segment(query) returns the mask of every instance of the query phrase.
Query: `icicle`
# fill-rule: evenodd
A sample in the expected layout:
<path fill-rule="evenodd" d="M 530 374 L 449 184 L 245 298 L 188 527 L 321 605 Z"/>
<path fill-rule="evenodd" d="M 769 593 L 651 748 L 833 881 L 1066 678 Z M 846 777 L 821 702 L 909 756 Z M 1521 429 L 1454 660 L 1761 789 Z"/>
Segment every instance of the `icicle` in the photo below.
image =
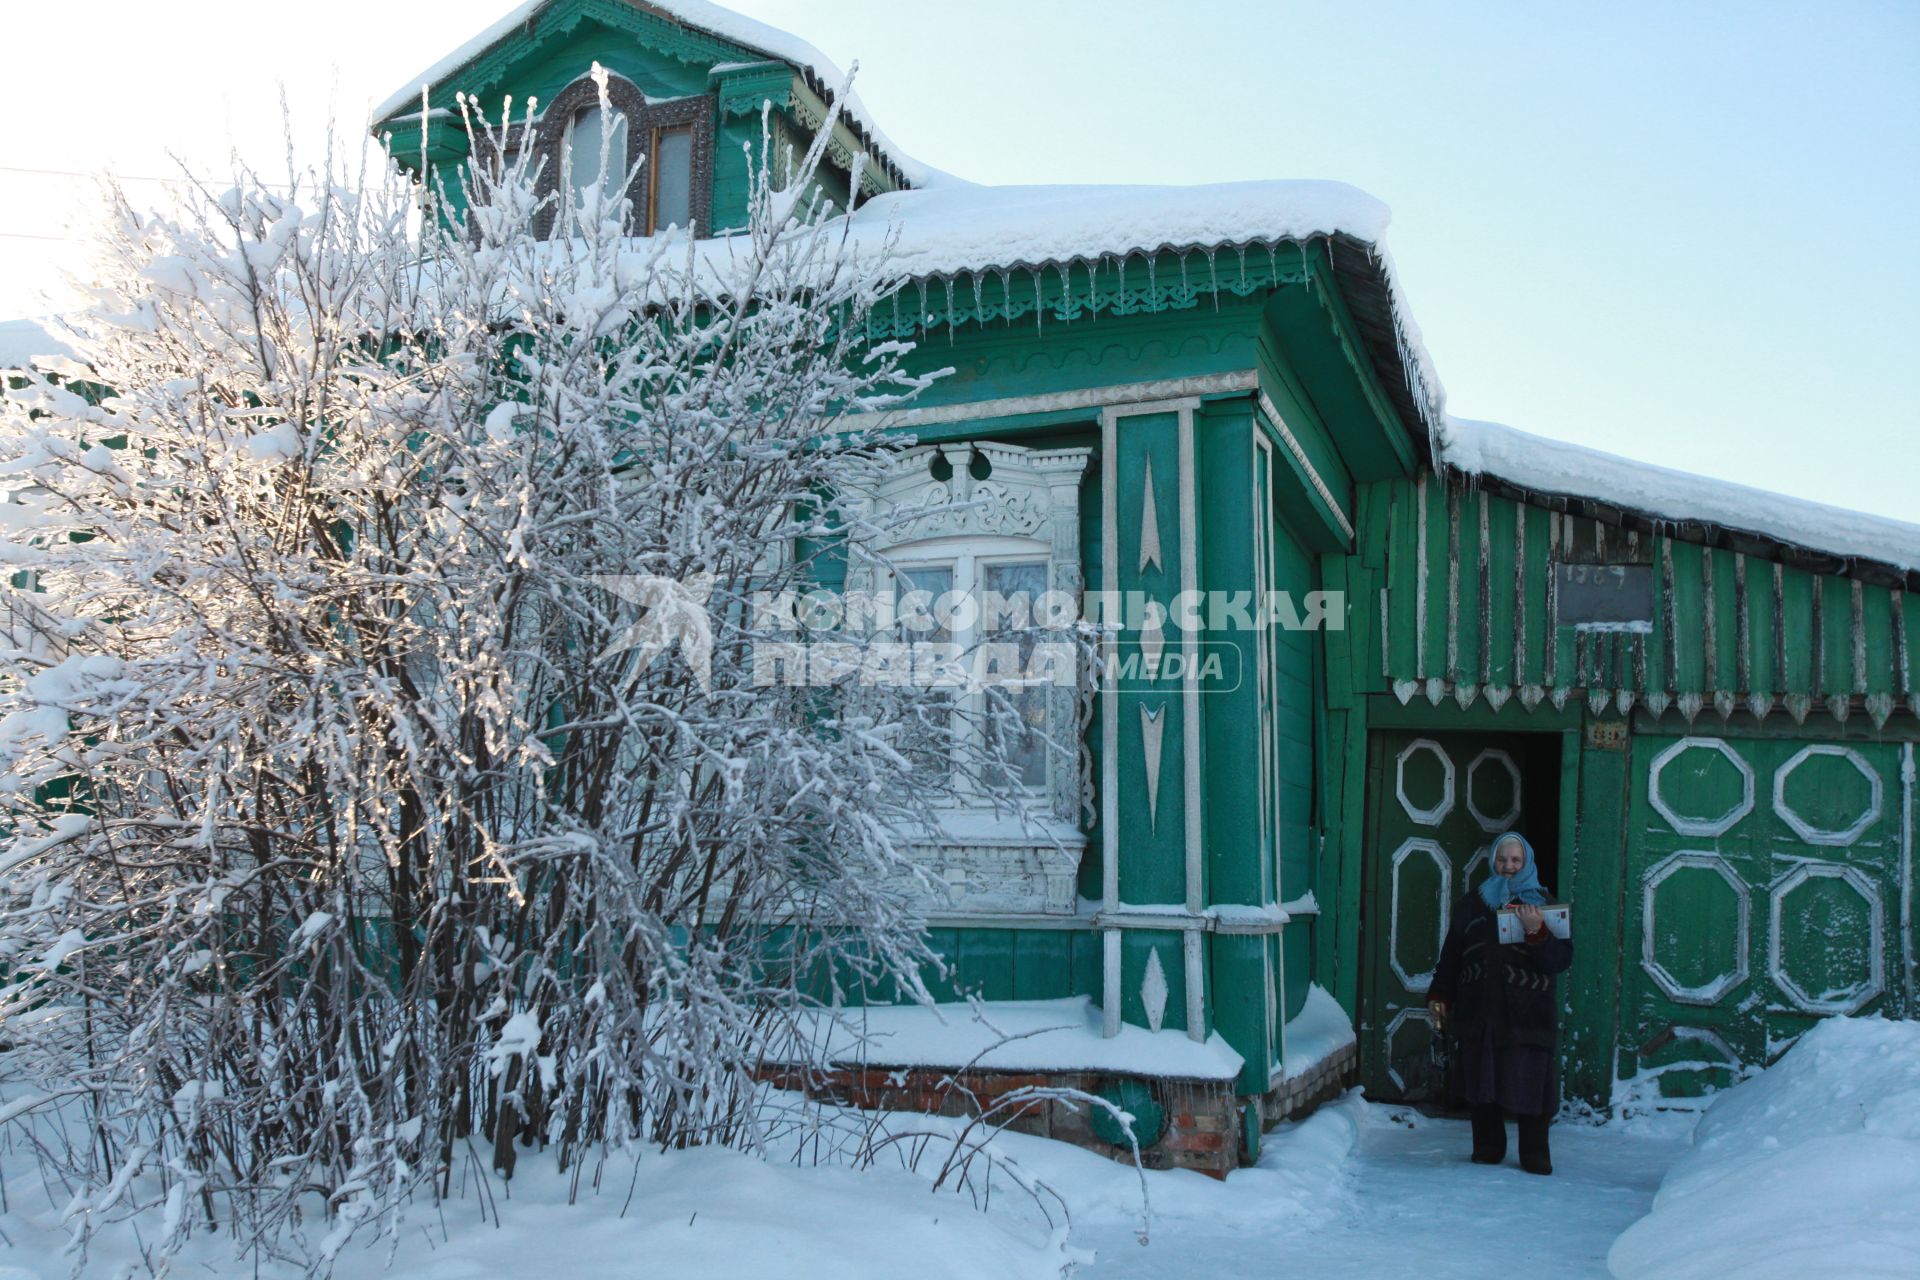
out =
<path fill-rule="evenodd" d="M 1189 251 L 1184 248 L 1178 251 L 1178 259 L 1180 271 L 1182 296 L 1183 300 L 1192 290 L 1189 282 L 1187 261 Z"/>
<path fill-rule="evenodd" d="M 1238 292 L 1243 296 L 1250 291 L 1246 276 L 1246 255 L 1247 247 L 1245 241 L 1235 245 L 1238 259 Z"/>
<path fill-rule="evenodd" d="M 1013 320 L 1013 303 L 1011 291 L 1011 268 L 1001 267 L 998 272 L 1002 291 L 1002 304 L 1003 314 L 1010 328 Z"/>
<path fill-rule="evenodd" d="M 1147 302 L 1149 307 L 1157 306 L 1157 286 L 1156 282 L 1157 262 L 1157 255 L 1150 252 L 1145 255 L 1148 275 L 1147 288 Z"/>
<path fill-rule="evenodd" d="M 1210 288 L 1216 313 L 1220 309 L 1219 292 L 1219 285 L 1216 260 L 1217 250 L 1215 246 L 1209 245 L 1204 251 L 1210 275 Z"/>
<path fill-rule="evenodd" d="M 1263 242 L 1269 255 L 1270 273 L 1270 282 L 1277 284 L 1279 276 L 1277 262 L 1277 242 L 1269 240 Z"/>
<path fill-rule="evenodd" d="M 929 316 L 927 299 L 928 287 L 927 278 L 923 277 L 917 280 L 919 306 L 916 318 L 916 327 L 925 328 Z"/>
<path fill-rule="evenodd" d="M 976 322 L 984 326 L 986 315 L 983 300 L 983 286 L 981 273 L 977 270 L 969 273 L 972 284 L 974 299 L 974 317 Z"/>
<path fill-rule="evenodd" d="M 955 279 L 951 276 L 947 276 L 943 282 L 946 304 L 946 318 L 949 335 L 949 346 L 953 345 L 954 339 L 954 332 L 957 326 L 957 321 L 954 302 Z"/>
<path fill-rule="evenodd" d="M 1034 298 L 1034 311 L 1036 322 L 1036 333 L 1043 331 L 1044 304 L 1042 267 L 1030 267 L 1031 282 Z"/>

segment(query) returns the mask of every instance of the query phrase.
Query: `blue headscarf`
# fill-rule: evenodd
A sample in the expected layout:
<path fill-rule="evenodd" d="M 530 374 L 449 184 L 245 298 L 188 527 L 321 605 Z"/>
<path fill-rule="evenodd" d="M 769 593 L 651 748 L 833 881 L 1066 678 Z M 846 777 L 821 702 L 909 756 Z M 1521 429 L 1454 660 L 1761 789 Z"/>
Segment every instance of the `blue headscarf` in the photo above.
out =
<path fill-rule="evenodd" d="M 1488 853 L 1490 873 L 1500 846 L 1509 841 L 1517 841 L 1522 848 L 1524 859 L 1521 869 L 1512 876 L 1490 875 L 1481 887 L 1480 894 L 1490 908 L 1497 910 L 1515 901 L 1536 905 L 1546 904 L 1548 897 L 1538 878 L 1534 852 L 1525 838 L 1516 832 L 1506 832 L 1496 838 Z"/>

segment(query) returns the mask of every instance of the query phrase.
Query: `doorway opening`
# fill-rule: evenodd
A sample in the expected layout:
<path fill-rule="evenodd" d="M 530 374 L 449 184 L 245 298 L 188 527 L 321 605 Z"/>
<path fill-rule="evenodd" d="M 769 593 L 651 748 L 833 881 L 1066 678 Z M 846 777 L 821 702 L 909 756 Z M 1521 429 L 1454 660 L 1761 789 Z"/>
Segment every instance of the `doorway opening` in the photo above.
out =
<path fill-rule="evenodd" d="M 1561 883 L 1560 840 L 1565 815 L 1560 812 L 1562 736 L 1557 732 L 1491 732 L 1382 729 L 1370 734 L 1365 858 L 1360 927 L 1360 1066 L 1370 1098 L 1441 1102 L 1445 1094 L 1425 996 L 1457 899 L 1479 887 L 1491 872 L 1491 845 L 1502 832 L 1519 831 L 1534 848 L 1541 882 L 1562 901 L 1568 888 Z"/>

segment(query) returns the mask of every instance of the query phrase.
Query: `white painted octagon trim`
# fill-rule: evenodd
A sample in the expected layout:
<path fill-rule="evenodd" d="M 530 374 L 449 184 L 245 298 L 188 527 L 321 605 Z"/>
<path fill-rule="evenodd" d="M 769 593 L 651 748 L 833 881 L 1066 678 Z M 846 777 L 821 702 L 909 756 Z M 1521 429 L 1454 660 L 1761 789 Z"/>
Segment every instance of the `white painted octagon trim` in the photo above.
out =
<path fill-rule="evenodd" d="M 1832 744 L 1812 744 L 1802 748 L 1777 770 L 1774 776 L 1772 805 L 1777 815 L 1806 843 L 1825 846 L 1843 846 L 1851 844 L 1882 814 L 1883 784 L 1878 772 L 1869 766 L 1862 756 L 1853 748 Z M 1849 827 L 1839 830 L 1820 828 L 1806 821 L 1791 808 L 1785 797 L 1785 787 L 1790 774 L 1808 759 L 1816 755 L 1843 758 L 1853 765 L 1869 782 L 1870 798 L 1866 811 Z"/>
<path fill-rule="evenodd" d="M 1775 984 L 1803 1011 L 1828 1014 L 1852 1014 L 1885 990 L 1884 939 L 1884 905 L 1877 887 L 1856 869 L 1832 863 L 1803 862 L 1774 885 L 1770 892 L 1769 972 Z M 1792 890 L 1814 878 L 1843 880 L 1868 904 L 1870 911 L 1869 980 L 1850 988 L 1844 996 L 1828 999 L 1813 998 L 1790 977 L 1782 963 L 1782 923 L 1784 899 Z"/>
<path fill-rule="evenodd" d="M 1389 1023 L 1383 1034 L 1382 1042 L 1387 1074 L 1403 1094 L 1407 1091 L 1407 1083 L 1394 1067 L 1394 1037 L 1402 1026 L 1408 1021 L 1416 1019 L 1427 1023 L 1431 1030 L 1433 1026 L 1431 1015 L 1424 1007 L 1410 1006 L 1400 1010 Z"/>
<path fill-rule="evenodd" d="M 1485 833 L 1496 834 L 1507 832 L 1520 815 L 1522 807 L 1522 778 L 1516 764 L 1505 750 L 1497 748 L 1486 748 L 1479 753 L 1468 766 L 1465 784 L 1465 792 L 1468 811 Z M 1513 782 L 1511 807 L 1504 815 L 1490 816 L 1480 810 L 1475 800 L 1473 782 L 1476 770 L 1490 761 L 1497 762 L 1507 770 Z"/>
<path fill-rule="evenodd" d="M 1396 758 L 1396 794 L 1398 801 L 1409 818 L 1420 826 L 1437 826 L 1451 811 L 1455 803 L 1455 769 L 1450 757 L 1440 744 L 1430 738 L 1419 738 L 1408 744 Z M 1404 778 L 1405 764 L 1414 753 L 1423 750 L 1431 751 L 1440 759 L 1443 770 L 1444 785 L 1442 798 L 1432 807 L 1424 808 L 1414 805 L 1407 795 Z"/>
<path fill-rule="evenodd" d="M 1401 866 L 1415 852 L 1427 854 L 1434 862 L 1440 871 L 1438 926 L 1437 934 L 1442 948 L 1450 926 L 1451 894 L 1451 867 L 1445 852 L 1437 842 L 1423 837 L 1409 837 L 1394 853 L 1390 868 L 1389 964 L 1407 990 L 1423 993 L 1429 989 L 1433 971 L 1431 967 L 1421 973 L 1411 975 L 1401 966 L 1398 954 L 1398 929 L 1401 917 Z M 1433 958 L 1435 966 L 1439 958 L 1437 953 Z"/>
<path fill-rule="evenodd" d="M 1721 738 L 1689 736 L 1677 741 L 1658 754 L 1651 764 L 1648 781 L 1648 801 L 1676 831 L 1684 835 L 1703 837 L 1718 837 L 1751 812 L 1755 801 L 1755 780 L 1752 767 Z M 1731 809 L 1714 819 L 1700 819 L 1683 816 L 1670 807 L 1660 791 L 1660 776 L 1664 767 L 1686 751 L 1695 748 L 1717 751 L 1732 762 L 1740 772 L 1743 783 L 1742 799 Z"/>
<path fill-rule="evenodd" d="M 1706 851 L 1684 850 L 1667 856 L 1648 870 L 1643 877 L 1641 968 L 1670 999 L 1683 1004 L 1708 1006 L 1716 1004 L 1750 977 L 1751 893 L 1728 862 L 1718 854 Z M 1716 872 L 1733 891 L 1737 901 L 1738 920 L 1734 967 L 1709 982 L 1691 988 L 1680 983 L 1658 960 L 1656 945 L 1656 903 L 1658 886 L 1678 871 L 1688 868 L 1698 868 Z"/>

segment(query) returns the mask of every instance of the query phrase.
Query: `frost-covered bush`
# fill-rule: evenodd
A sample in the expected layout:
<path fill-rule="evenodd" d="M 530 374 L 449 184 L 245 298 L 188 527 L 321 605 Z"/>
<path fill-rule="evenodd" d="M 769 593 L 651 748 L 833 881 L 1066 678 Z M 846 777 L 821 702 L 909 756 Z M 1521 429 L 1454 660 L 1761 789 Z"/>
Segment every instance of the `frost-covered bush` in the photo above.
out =
<path fill-rule="evenodd" d="M 722 241 L 627 237 L 628 208 L 587 196 L 551 211 L 525 158 L 474 174 L 456 199 L 387 174 L 298 177 L 290 191 L 253 178 L 149 215 L 115 192 L 93 312 L 75 322 L 82 359 L 17 379 L 0 412 L 9 634 L 0 663 L 2 1037 L 9 1080 L 35 1083 L 2 1108 L 76 1193 L 66 1213 L 78 1246 L 112 1220 L 155 1212 L 162 1256 L 196 1229 L 228 1228 L 245 1248 L 324 1269 L 354 1231 L 393 1232 L 407 1206 L 429 1204 L 473 1153 L 502 1172 L 534 1141 L 591 1183 L 598 1153 L 625 1142 L 754 1144 L 753 1071 L 825 976 L 919 993 L 923 950 L 903 838 L 947 775 L 912 773 L 894 731 L 917 718 L 916 742 L 955 723 L 923 690 L 761 687 L 752 652 L 771 624 L 747 606 L 753 594 L 805 587 L 842 524 L 830 495 L 887 443 L 841 419 L 914 393 L 897 344 L 863 345 L 866 314 L 893 282 L 849 253 L 808 193 L 831 120 L 785 181 L 756 181 L 750 230 Z"/>

